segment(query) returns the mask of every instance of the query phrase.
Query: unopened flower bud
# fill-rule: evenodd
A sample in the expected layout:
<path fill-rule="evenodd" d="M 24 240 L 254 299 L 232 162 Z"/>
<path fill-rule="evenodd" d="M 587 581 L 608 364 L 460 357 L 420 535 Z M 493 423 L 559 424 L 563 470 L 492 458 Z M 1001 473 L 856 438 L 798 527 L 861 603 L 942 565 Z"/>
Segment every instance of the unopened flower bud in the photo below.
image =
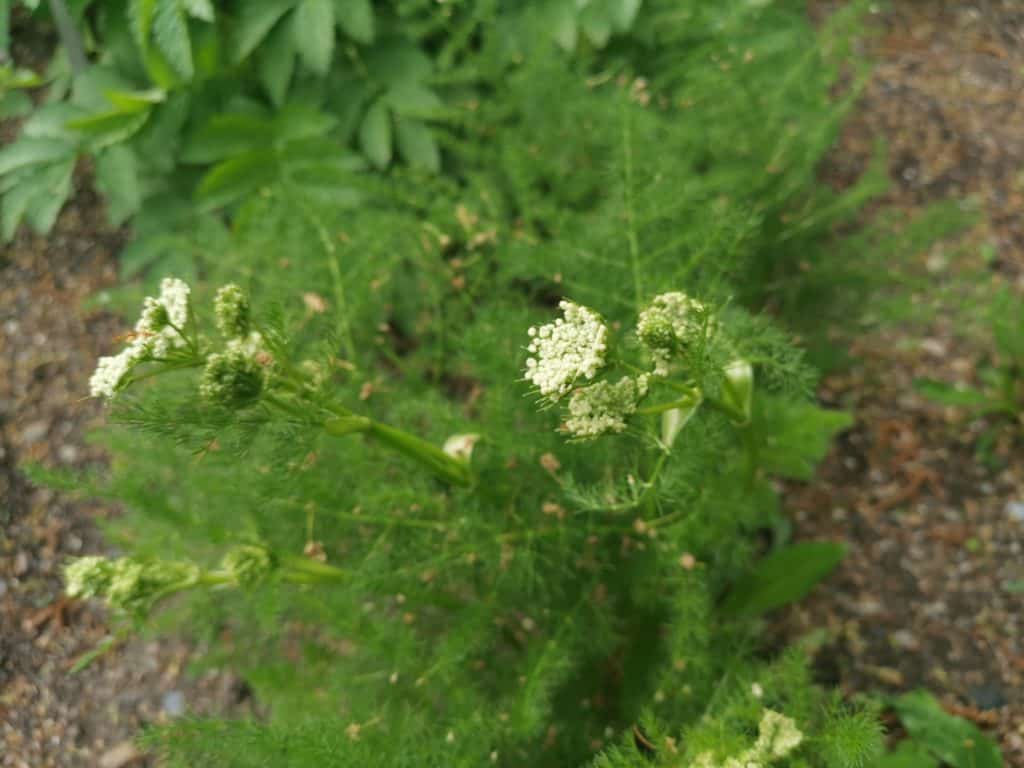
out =
<path fill-rule="evenodd" d="M 247 335 L 250 329 L 250 306 L 248 298 L 244 291 L 234 282 L 221 287 L 216 294 L 214 302 L 216 322 L 221 334 L 227 339 L 241 338 Z"/>
<path fill-rule="evenodd" d="M 264 386 L 266 373 L 258 361 L 244 351 L 237 349 L 230 349 L 223 353 L 210 355 L 200 379 L 199 390 L 202 397 L 211 402 L 225 407 L 240 408 L 249 405 L 259 398 Z"/>
<path fill-rule="evenodd" d="M 273 556 L 265 547 L 258 545 L 241 545 L 226 553 L 221 563 L 222 569 L 231 575 L 239 585 L 248 587 L 253 586 L 265 580 L 275 570 L 275 564 Z"/>

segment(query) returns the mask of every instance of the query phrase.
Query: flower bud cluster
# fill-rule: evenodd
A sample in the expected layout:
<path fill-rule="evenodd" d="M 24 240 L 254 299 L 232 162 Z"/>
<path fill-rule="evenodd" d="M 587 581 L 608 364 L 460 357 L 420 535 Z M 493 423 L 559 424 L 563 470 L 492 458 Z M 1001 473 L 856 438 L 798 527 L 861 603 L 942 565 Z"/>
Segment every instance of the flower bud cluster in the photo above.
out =
<path fill-rule="evenodd" d="M 635 413 L 639 402 L 648 392 L 648 375 L 641 375 L 635 379 L 628 377 L 623 377 L 615 384 L 604 381 L 574 391 L 568 405 L 568 417 L 564 425 L 564 430 L 579 439 L 589 439 L 608 433 L 620 433 L 626 429 L 626 418 Z"/>
<path fill-rule="evenodd" d="M 708 316 L 708 310 L 705 305 L 681 292 L 668 292 L 655 297 L 647 308 L 640 312 L 637 327 L 637 335 L 642 345 L 647 348 L 655 363 L 654 374 L 663 377 L 668 376 L 671 357 L 680 348 L 692 343 L 703 335 L 711 335 L 714 331 L 714 323 Z"/>
<path fill-rule="evenodd" d="M 266 580 L 275 570 L 276 564 L 272 553 L 265 547 L 258 545 L 240 545 L 226 553 L 221 562 L 221 568 L 228 574 L 241 586 L 253 586 Z"/>
<path fill-rule="evenodd" d="M 199 567 L 191 563 L 166 561 L 144 561 L 127 557 L 111 560 L 103 557 L 89 556 L 72 560 L 65 568 L 66 593 L 72 597 L 101 597 L 112 608 L 137 615 L 144 615 L 155 601 L 164 594 L 196 583 L 201 573 Z"/>
<path fill-rule="evenodd" d="M 123 385 L 126 378 L 138 364 L 149 359 L 165 357 L 169 351 L 185 346 L 187 341 L 183 334 L 189 319 L 191 290 L 185 282 L 175 278 L 164 278 L 161 283 L 159 297 L 145 297 L 140 318 L 135 325 L 132 337 L 126 347 L 117 355 L 101 357 L 90 380 L 90 395 L 97 397 L 112 398 Z"/>
<path fill-rule="evenodd" d="M 250 306 L 248 297 L 238 285 L 233 282 L 223 286 L 217 291 L 214 301 L 214 309 L 217 326 L 223 337 L 230 340 L 246 337 L 250 331 Z"/>
<path fill-rule="evenodd" d="M 542 396 L 554 402 L 570 392 L 579 379 L 593 379 L 596 374 L 606 363 L 608 329 L 600 316 L 594 311 L 569 301 L 561 301 L 559 306 L 565 316 L 549 324 L 529 329 L 530 343 L 527 349 L 532 355 L 526 362 L 525 378 L 533 384 Z"/>
<path fill-rule="evenodd" d="M 798 728 L 794 720 L 771 709 L 764 709 L 759 726 L 759 736 L 753 747 L 720 763 L 715 761 L 710 751 L 699 754 L 693 764 L 698 768 L 762 768 L 771 763 L 786 757 L 803 742 L 803 734 Z"/>
<path fill-rule="evenodd" d="M 258 399 L 264 388 L 266 377 L 266 369 L 249 350 L 241 346 L 229 347 L 223 352 L 209 355 L 200 379 L 199 390 L 202 397 L 211 402 L 225 407 L 240 408 L 251 404 Z"/>

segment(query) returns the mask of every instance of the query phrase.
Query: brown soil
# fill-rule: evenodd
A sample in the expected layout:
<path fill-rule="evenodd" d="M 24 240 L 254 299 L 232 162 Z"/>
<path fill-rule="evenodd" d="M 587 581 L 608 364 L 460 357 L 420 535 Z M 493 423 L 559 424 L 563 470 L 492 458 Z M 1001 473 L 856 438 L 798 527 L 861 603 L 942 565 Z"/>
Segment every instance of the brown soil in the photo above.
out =
<path fill-rule="evenodd" d="M 82 185 L 46 239 L 23 232 L 0 258 L 0 506 L 0 766 L 16 768 L 47 768 L 51 766 L 99 766 L 107 768 L 145 763 L 131 742 L 143 726 L 186 712 L 223 708 L 234 694 L 233 681 L 225 676 L 187 677 L 187 648 L 181 641 L 129 641 L 76 675 L 69 668 L 111 632 L 107 617 L 97 607 L 63 599 L 60 566 L 68 556 L 107 551 L 94 524 L 113 513 L 94 504 L 72 502 L 29 483 L 18 468 L 27 462 L 80 470 L 103 460 L 98 450 L 84 442 L 85 431 L 100 419 L 100 407 L 83 398 L 97 355 L 105 351 L 120 326 L 107 313 L 82 310 L 82 302 L 116 281 L 114 256 L 122 238 L 102 228 L 103 211 L 95 196 Z"/>
<path fill-rule="evenodd" d="M 1024 520 L 1010 503 L 1024 501 L 1024 436 L 1018 424 L 1001 428 L 991 463 L 977 457 L 979 435 L 993 425 L 935 404 L 913 393 L 916 377 L 976 383 L 976 363 L 989 346 L 978 311 L 999 285 L 1020 285 L 1024 270 L 1024 223 L 1020 185 L 1024 162 L 1024 8 L 1015 0 L 969 3 L 905 0 L 873 19 L 876 35 L 867 42 L 877 67 L 828 171 L 832 179 L 848 179 L 864 166 L 878 137 L 886 142 L 893 188 L 884 204 L 914 214 L 936 201 L 972 196 L 981 208 L 980 224 L 966 234 L 938 243 L 899 267 L 916 275 L 925 286 L 907 298 L 919 319 L 838 342 L 852 344 L 856 366 L 824 381 L 822 399 L 855 412 L 856 424 L 839 442 L 812 485 L 791 488 L 788 505 L 796 512 L 800 537 L 845 540 L 851 551 L 835 578 L 786 618 L 797 633 L 826 626 L 834 640 L 822 655 L 846 691 L 932 689 L 950 711 L 972 719 L 1000 740 L 1009 765 L 1024 765 L 1024 559 Z M 818 3 L 816 13 L 828 13 L 827 4 Z"/>

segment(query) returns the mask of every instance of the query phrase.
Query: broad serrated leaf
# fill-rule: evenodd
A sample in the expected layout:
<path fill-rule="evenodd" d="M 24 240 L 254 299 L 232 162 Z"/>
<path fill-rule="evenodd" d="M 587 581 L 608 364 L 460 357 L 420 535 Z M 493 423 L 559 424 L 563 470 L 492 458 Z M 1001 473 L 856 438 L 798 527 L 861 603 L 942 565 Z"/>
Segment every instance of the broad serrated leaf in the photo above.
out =
<path fill-rule="evenodd" d="M 207 22 L 213 22 L 215 19 L 215 10 L 210 0 L 181 0 L 187 14 L 192 17 Z"/>
<path fill-rule="evenodd" d="M 0 176 L 33 165 L 48 164 L 74 155 L 75 147 L 64 140 L 52 138 L 22 138 L 0 151 Z"/>
<path fill-rule="evenodd" d="M 758 463 L 762 469 L 770 474 L 801 480 L 810 480 L 816 468 L 827 452 L 833 438 L 841 431 L 852 425 L 853 419 L 849 413 L 821 408 L 812 403 L 794 401 L 766 395 L 757 397 L 755 412 L 754 425 L 760 437 L 760 446 L 758 452 Z"/>
<path fill-rule="evenodd" d="M 750 572 L 733 586 L 720 608 L 724 615 L 732 617 L 757 615 L 802 599 L 839 564 L 845 555 L 845 547 L 840 544 L 831 542 L 803 542 L 775 552 L 758 561 Z"/>
<path fill-rule="evenodd" d="M 126 112 L 140 112 L 148 110 L 154 105 L 164 101 L 166 97 L 166 91 L 159 89 L 151 89 L 143 91 L 121 91 L 111 90 L 104 94 L 117 111 Z"/>
<path fill-rule="evenodd" d="M 179 158 L 181 162 L 203 164 L 219 161 L 232 156 L 261 147 L 270 148 L 275 138 L 273 123 L 262 118 L 240 114 L 224 114 L 215 116 L 187 140 Z"/>
<path fill-rule="evenodd" d="M 185 13 L 178 0 L 158 0 L 153 19 L 153 38 L 159 48 L 167 58 L 168 62 L 179 75 L 187 80 L 191 79 L 194 73 L 191 45 Z"/>
<path fill-rule="evenodd" d="M 324 75 L 328 72 L 333 55 L 335 36 L 334 6 L 331 0 L 300 0 L 293 17 L 293 39 L 300 56 L 307 67 L 316 74 Z"/>
<path fill-rule="evenodd" d="M 294 7 L 296 0 L 249 0 L 242 5 L 242 10 L 234 29 L 234 59 L 237 63 L 246 58 L 266 37 L 277 22 L 290 10 Z"/>
<path fill-rule="evenodd" d="M 65 102 L 56 102 L 41 106 L 25 121 L 22 127 L 22 137 L 63 139 L 68 142 L 74 141 L 75 136 L 67 127 L 68 121 L 88 115 L 88 111 L 78 106 Z"/>
<path fill-rule="evenodd" d="M 382 99 L 378 99 L 366 112 L 359 129 L 359 141 L 360 147 L 368 159 L 377 167 L 383 169 L 389 165 L 392 155 L 392 133 L 390 112 L 387 105 Z"/>
<path fill-rule="evenodd" d="M 334 0 L 335 14 L 339 25 L 346 35 L 360 43 L 367 44 L 372 43 L 375 35 L 375 22 L 373 9 L 370 0 Z"/>
<path fill-rule="evenodd" d="M 922 690 L 902 695 L 892 701 L 893 708 L 899 716 L 903 726 L 914 740 L 950 768 L 1002 768 L 1003 762 L 999 747 L 971 722 L 947 713 L 930 693 Z"/>
<path fill-rule="evenodd" d="M 143 112 L 132 112 L 110 111 L 73 120 L 68 122 L 68 127 L 81 133 L 86 139 L 88 146 L 95 151 L 129 139 L 143 128 L 149 117 L 151 110 L 147 110 Z"/>
<path fill-rule="evenodd" d="M 392 39 L 385 41 L 383 40 L 366 51 L 365 56 L 366 67 L 373 80 L 381 82 L 390 88 L 402 83 L 421 83 L 431 76 L 433 69 L 433 60 L 415 45 L 407 41 L 399 39 Z"/>
<path fill-rule="evenodd" d="M 435 173 L 440 170 L 440 152 L 431 128 L 423 123 L 417 121 L 397 118 L 395 128 L 396 145 L 403 159 L 412 167 L 423 169 Z"/>
<path fill-rule="evenodd" d="M 50 231 L 70 193 L 75 162 L 73 158 L 48 167 L 40 176 L 42 188 L 39 194 L 33 197 L 26 212 L 26 217 L 37 233 L 44 234 Z"/>
<path fill-rule="evenodd" d="M 611 35 L 612 29 L 612 20 L 611 15 L 605 3 L 591 2 L 580 14 L 579 23 L 590 42 L 598 49 L 605 47 Z"/>
<path fill-rule="evenodd" d="M 394 111 L 396 115 L 415 117 L 428 117 L 433 113 L 443 108 L 443 103 L 434 91 L 420 83 L 412 82 L 399 82 L 394 85 L 385 93 L 384 98 Z"/>
<path fill-rule="evenodd" d="M 278 177 L 277 159 L 273 151 L 262 149 L 257 149 L 240 154 L 218 164 L 205 175 L 198 186 L 195 195 L 196 201 L 206 210 L 228 205 L 270 183 Z"/>
<path fill-rule="evenodd" d="M 0 96 L 0 120 L 5 120 L 13 118 L 25 116 L 32 111 L 34 105 L 30 97 L 22 91 L 12 91 Z"/>
<path fill-rule="evenodd" d="M 145 49 L 149 44 L 149 37 L 156 8 L 157 0 L 130 0 L 127 10 L 128 19 L 135 41 L 140 48 Z"/>
<path fill-rule="evenodd" d="M 7 242 L 12 239 L 30 204 L 43 188 L 41 178 L 38 174 L 25 173 L 16 174 L 10 189 L 6 190 L 0 203 L 0 231 L 3 241 Z"/>
<path fill-rule="evenodd" d="M 275 106 L 279 107 L 284 103 L 293 74 L 296 56 L 293 38 L 288 24 L 278 24 L 269 35 L 259 52 L 259 70 L 260 80 L 270 99 Z"/>
<path fill-rule="evenodd" d="M 641 6 L 642 0 L 607 0 L 609 16 L 617 32 L 626 32 L 632 27 Z"/>
<path fill-rule="evenodd" d="M 286 142 L 309 138 L 322 137 L 329 133 L 337 124 L 337 117 L 304 105 L 289 105 L 278 114 L 273 123 L 273 129 L 275 140 L 279 142 Z"/>
<path fill-rule="evenodd" d="M 142 198 L 139 184 L 137 160 L 133 151 L 124 145 L 115 145 L 98 154 L 96 158 L 96 186 L 105 196 L 108 219 L 113 226 L 118 226 L 139 210 Z"/>

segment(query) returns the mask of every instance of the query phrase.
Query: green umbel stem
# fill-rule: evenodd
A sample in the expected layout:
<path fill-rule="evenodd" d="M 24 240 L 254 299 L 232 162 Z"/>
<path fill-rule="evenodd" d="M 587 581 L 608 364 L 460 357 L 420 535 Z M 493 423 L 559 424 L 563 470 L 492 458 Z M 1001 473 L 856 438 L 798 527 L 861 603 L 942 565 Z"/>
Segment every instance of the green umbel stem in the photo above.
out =
<path fill-rule="evenodd" d="M 472 483 L 472 472 L 467 464 L 446 453 L 440 448 L 409 433 L 364 417 L 350 414 L 346 414 L 324 421 L 324 428 L 331 435 L 342 436 L 358 432 L 373 436 L 390 447 L 422 464 L 443 480 L 454 485 L 467 486 Z"/>

